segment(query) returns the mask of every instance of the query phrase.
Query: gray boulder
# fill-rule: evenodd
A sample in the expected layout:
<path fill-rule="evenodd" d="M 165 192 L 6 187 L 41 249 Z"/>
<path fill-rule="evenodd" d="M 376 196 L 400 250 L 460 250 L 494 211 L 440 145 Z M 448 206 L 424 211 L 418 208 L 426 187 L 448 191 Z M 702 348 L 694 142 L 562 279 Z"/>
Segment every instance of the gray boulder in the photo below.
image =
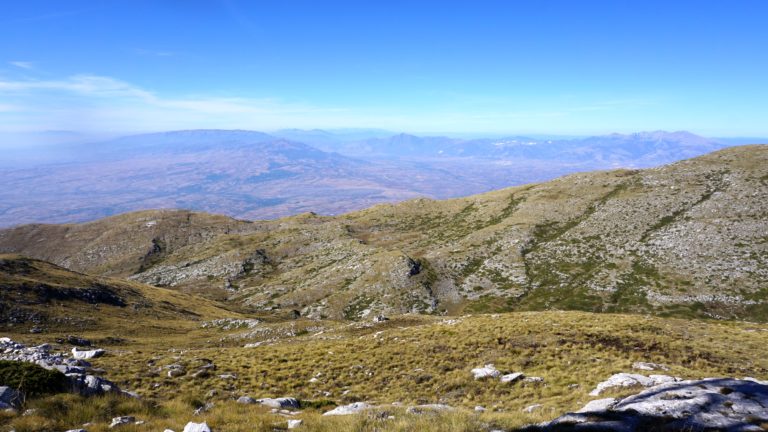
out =
<path fill-rule="evenodd" d="M 237 399 L 237 403 L 244 404 L 256 404 L 257 402 L 254 398 L 247 396 L 243 396 Z"/>
<path fill-rule="evenodd" d="M 12 388 L 7 386 L 0 386 L 0 409 L 4 409 L 17 408 L 20 406 L 22 400 L 22 396 L 19 392 Z"/>
<path fill-rule="evenodd" d="M 272 408 L 285 409 L 289 408 L 296 409 L 300 409 L 300 404 L 298 400 L 294 398 L 286 397 L 279 398 L 269 398 L 259 399 L 255 401 L 262 405 Z"/>

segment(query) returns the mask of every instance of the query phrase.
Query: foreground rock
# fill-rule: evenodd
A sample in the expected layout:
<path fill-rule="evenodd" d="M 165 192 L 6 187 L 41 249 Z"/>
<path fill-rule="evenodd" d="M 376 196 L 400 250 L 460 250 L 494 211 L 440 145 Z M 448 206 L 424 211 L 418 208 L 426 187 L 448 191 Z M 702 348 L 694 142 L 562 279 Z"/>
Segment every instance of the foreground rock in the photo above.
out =
<path fill-rule="evenodd" d="M 741 432 L 765 430 L 760 426 L 768 422 L 768 386 L 753 381 L 722 378 L 664 383 L 620 400 L 604 399 L 591 402 L 577 413 L 570 413 L 560 417 L 549 423 L 531 427 L 526 431 L 595 431 L 599 430 L 636 432 L 652 430 L 667 431 L 714 431 Z"/>

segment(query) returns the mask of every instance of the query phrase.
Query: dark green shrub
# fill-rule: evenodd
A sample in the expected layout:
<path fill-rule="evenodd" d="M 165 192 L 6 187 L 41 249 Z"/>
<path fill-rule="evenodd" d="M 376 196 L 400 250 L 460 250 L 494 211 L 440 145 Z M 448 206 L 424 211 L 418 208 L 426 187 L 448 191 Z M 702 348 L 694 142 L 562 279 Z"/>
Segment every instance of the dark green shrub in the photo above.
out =
<path fill-rule="evenodd" d="M 7 386 L 21 392 L 28 397 L 34 397 L 47 394 L 53 394 L 67 391 L 68 387 L 67 377 L 59 371 L 48 370 L 42 367 L 32 363 L 0 360 L 0 386 Z"/>

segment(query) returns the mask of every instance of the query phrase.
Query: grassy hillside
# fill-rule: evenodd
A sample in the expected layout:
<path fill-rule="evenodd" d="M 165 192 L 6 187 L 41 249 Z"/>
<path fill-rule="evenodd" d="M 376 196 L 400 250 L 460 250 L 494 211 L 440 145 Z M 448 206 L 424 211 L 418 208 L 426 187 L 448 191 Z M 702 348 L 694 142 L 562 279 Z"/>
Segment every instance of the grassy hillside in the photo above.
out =
<path fill-rule="evenodd" d="M 45 334 L 62 331 L 73 332 L 90 332 L 95 331 L 116 337 L 132 337 L 138 334 L 154 333 L 163 334 L 167 332 L 182 333 L 199 326 L 200 322 L 214 318 L 235 317 L 241 316 L 209 300 L 166 289 L 154 287 L 134 282 L 102 277 L 94 277 L 70 271 L 46 262 L 22 257 L 17 255 L 0 255 L 0 327 L 7 332 L 28 331 L 35 328 Z"/>
<path fill-rule="evenodd" d="M 633 312 L 688 317 L 732 318 L 765 321 L 768 311 L 768 145 L 732 148 L 655 169 L 603 171 L 571 175 L 548 182 L 517 187 L 460 199 L 437 201 L 420 199 L 393 205 L 387 204 L 333 218 L 307 214 L 273 221 L 248 223 L 221 217 L 178 211 L 132 213 L 87 224 L 60 226 L 24 226 L 0 232 L 0 249 L 46 259 L 77 271 L 126 276 L 141 282 L 196 292 L 242 304 L 259 311 L 296 310 L 304 316 L 358 319 L 380 313 L 455 313 L 559 309 L 610 312 Z"/>

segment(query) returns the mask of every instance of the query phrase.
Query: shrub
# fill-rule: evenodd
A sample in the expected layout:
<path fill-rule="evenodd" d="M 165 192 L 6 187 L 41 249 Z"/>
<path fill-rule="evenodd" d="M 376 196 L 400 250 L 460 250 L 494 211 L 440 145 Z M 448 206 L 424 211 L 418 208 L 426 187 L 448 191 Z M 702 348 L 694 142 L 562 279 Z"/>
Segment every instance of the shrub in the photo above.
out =
<path fill-rule="evenodd" d="M 42 395 L 58 393 L 66 391 L 68 387 L 66 376 L 58 371 L 48 370 L 42 367 L 32 363 L 0 360 L 0 385 L 10 387 L 19 391 L 28 397 L 34 397 Z"/>

